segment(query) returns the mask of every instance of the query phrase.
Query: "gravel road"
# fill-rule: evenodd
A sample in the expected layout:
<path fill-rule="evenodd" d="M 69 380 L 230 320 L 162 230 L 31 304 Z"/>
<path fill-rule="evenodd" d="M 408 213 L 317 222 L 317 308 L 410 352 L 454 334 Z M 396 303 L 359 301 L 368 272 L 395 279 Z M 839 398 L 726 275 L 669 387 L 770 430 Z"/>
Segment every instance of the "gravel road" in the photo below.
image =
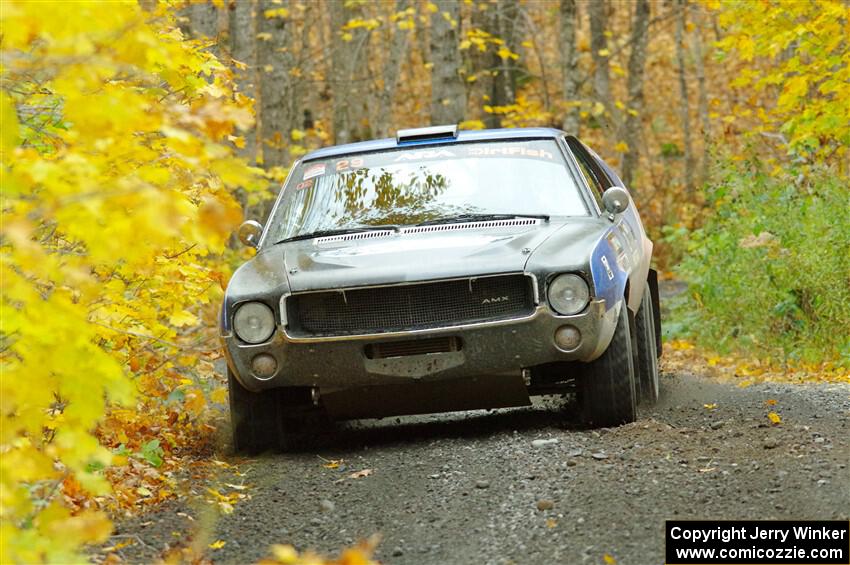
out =
<path fill-rule="evenodd" d="M 290 454 L 271 454 L 252 459 L 227 459 L 237 466 L 214 483 L 234 482 L 234 471 L 241 473 L 250 498 L 237 503 L 232 513 L 218 518 L 208 540 L 223 539 L 226 545 L 207 554 L 215 563 L 248 563 L 267 555 L 270 544 L 284 543 L 334 554 L 341 548 L 378 532 L 383 536 L 375 557 L 388 564 L 503 563 L 603 563 L 607 553 L 621 564 L 663 563 L 665 519 L 849 519 L 850 508 L 850 385 L 757 385 L 746 388 L 688 375 L 663 375 L 660 404 L 641 413 L 639 422 L 618 428 L 591 431 L 572 426 L 552 404 L 538 403 L 532 408 L 346 423 L 313 450 Z M 140 540 L 121 551 L 129 561 L 147 562 L 156 558 L 166 545 L 184 544 L 204 513 L 190 502 L 171 504 L 120 525 L 118 535 Z M 771 426 L 767 413 L 778 412 L 783 423 Z M 344 461 L 338 469 L 324 467 L 330 460 Z"/>

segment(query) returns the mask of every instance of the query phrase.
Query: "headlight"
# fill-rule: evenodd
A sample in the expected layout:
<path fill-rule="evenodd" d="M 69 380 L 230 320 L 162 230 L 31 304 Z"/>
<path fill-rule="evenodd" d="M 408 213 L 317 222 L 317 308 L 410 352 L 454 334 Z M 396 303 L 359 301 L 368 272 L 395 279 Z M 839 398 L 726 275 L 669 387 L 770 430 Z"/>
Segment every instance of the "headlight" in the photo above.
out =
<path fill-rule="evenodd" d="M 234 329 L 238 337 L 247 343 L 256 344 L 264 342 L 273 334 L 275 327 L 274 315 L 271 309 L 263 303 L 257 302 L 249 302 L 241 305 L 236 312 L 234 319 Z"/>
<path fill-rule="evenodd" d="M 563 315 L 571 315 L 579 313 L 587 306 L 590 296 L 589 289 L 585 281 L 580 276 L 572 274 L 565 274 L 557 277 L 553 280 L 549 286 L 548 295 L 549 301 L 554 310 Z"/>

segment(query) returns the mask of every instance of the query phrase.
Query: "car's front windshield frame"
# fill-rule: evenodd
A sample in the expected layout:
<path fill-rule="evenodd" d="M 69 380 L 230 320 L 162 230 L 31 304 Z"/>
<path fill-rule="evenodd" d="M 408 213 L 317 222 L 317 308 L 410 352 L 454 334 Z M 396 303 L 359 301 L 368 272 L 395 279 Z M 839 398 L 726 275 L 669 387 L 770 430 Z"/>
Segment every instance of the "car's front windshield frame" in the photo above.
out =
<path fill-rule="evenodd" d="M 535 141 L 545 141 L 554 143 L 560 155 L 560 162 L 570 180 L 574 185 L 573 189 L 584 207 L 584 214 L 546 214 L 556 221 L 565 218 L 571 218 L 592 217 L 598 215 L 598 211 L 593 205 L 587 192 L 585 180 L 578 174 L 572 157 L 560 138 L 554 137 L 535 137 L 526 137 L 494 140 L 478 139 L 458 142 L 417 144 L 418 148 L 425 149 L 438 149 L 442 147 L 475 144 L 500 143 L 521 143 Z M 371 154 L 382 154 L 408 151 L 415 148 L 410 146 L 375 148 L 345 153 L 318 156 L 304 160 L 298 160 L 293 163 L 271 210 L 267 218 L 258 247 L 263 248 L 280 242 L 272 241 L 273 219 L 277 216 L 280 206 L 290 192 L 296 189 L 295 185 L 297 180 L 294 174 L 315 163 L 323 162 L 332 159 L 340 159 L 360 157 Z"/>

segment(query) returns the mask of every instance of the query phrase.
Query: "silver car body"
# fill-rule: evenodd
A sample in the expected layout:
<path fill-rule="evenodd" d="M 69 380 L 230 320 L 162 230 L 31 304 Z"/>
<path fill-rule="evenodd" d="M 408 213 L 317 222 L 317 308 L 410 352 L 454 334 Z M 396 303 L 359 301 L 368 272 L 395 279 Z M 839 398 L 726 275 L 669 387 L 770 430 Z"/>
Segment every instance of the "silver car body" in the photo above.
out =
<path fill-rule="evenodd" d="M 524 218 L 433 226 L 407 226 L 400 229 L 302 240 L 279 244 L 268 241 L 268 226 L 259 242 L 257 255 L 240 267 L 230 280 L 221 314 L 221 336 L 230 369 L 246 390 L 255 391 L 278 387 L 312 387 L 334 417 L 347 418 L 525 404 L 529 403 L 529 373 L 535 368 L 566 361 L 591 362 L 604 352 L 612 337 L 621 308 L 637 311 L 647 283 L 652 248 L 632 199 L 624 213 L 614 216 L 602 211 L 585 172 L 589 165 L 611 185 L 622 185 L 614 172 L 588 149 L 559 130 L 533 128 L 459 133 L 450 143 L 512 139 L 555 139 L 572 174 L 582 188 L 590 214 L 586 217 L 540 219 Z M 375 298 L 408 285 L 439 293 L 445 289 L 497 288 L 522 281 L 531 290 L 528 306 L 514 316 L 429 324 L 425 327 L 374 328 L 340 334 L 299 331 L 291 318 L 293 303 L 312 304 L 336 294 L 344 303 L 350 294 L 365 291 Z M 277 328 L 267 343 L 244 344 L 233 332 L 233 314 L 242 303 L 259 300 L 274 309 Z M 555 275 L 574 272 L 586 279 L 592 295 L 588 308 L 573 316 L 561 316 L 549 305 L 546 288 Z M 382 140 L 320 150 L 303 158 L 304 163 L 329 155 L 355 154 L 393 147 L 397 140 Z M 581 332 L 581 344 L 565 352 L 553 340 L 554 331 L 569 324 Z M 261 352 L 275 357 L 278 369 L 270 376 L 259 377 L 252 372 L 252 359 Z M 476 300 L 498 302 L 502 296 L 476 296 Z M 287 178 L 277 202 L 295 183 Z M 385 351 L 388 355 L 371 355 L 370 351 Z"/>

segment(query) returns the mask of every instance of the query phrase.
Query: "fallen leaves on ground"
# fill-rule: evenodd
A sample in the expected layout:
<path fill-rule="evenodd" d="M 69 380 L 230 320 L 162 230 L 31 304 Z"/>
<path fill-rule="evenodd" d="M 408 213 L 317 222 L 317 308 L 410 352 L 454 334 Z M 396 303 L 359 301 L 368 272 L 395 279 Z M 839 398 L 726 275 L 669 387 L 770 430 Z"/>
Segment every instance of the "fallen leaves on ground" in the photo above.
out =
<path fill-rule="evenodd" d="M 319 458 L 324 462 L 323 467 L 329 469 L 336 469 L 340 467 L 344 462 L 343 458 L 338 460 L 332 459 L 330 460 L 322 458 L 320 455 Z"/>
<path fill-rule="evenodd" d="M 678 339 L 664 344 L 664 354 L 661 361 L 662 369 L 671 373 L 684 372 L 731 381 L 743 388 L 759 383 L 768 382 L 801 384 L 814 382 L 825 383 L 850 383 L 850 369 L 839 366 L 832 362 L 814 363 L 795 362 L 776 358 L 756 359 L 747 359 L 736 354 L 720 355 L 715 352 L 701 349 L 689 341 Z"/>
<path fill-rule="evenodd" d="M 310 551 L 299 553 L 293 546 L 280 544 L 271 546 L 272 556 L 259 561 L 257 565 L 378 565 L 378 562 L 372 559 L 374 551 L 380 541 L 380 536 L 376 534 L 361 542 L 355 547 L 344 550 L 338 558 L 327 558 Z"/>

